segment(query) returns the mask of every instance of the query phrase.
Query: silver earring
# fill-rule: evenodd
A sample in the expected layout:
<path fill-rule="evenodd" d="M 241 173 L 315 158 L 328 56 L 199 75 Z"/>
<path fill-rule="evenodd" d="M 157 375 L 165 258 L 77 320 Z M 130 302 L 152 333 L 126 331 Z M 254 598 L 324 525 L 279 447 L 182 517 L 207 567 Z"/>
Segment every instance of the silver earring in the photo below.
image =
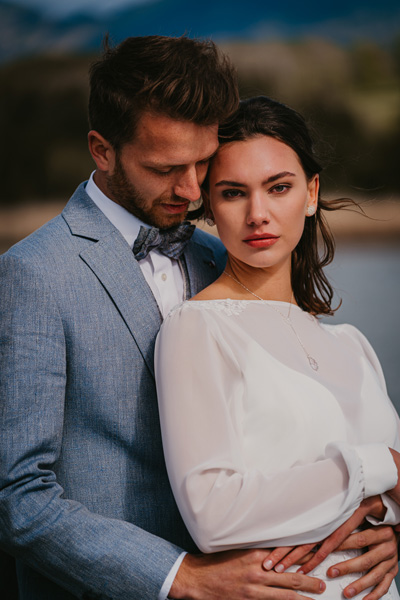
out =
<path fill-rule="evenodd" d="M 211 219 L 213 218 L 208 217 L 204 219 L 206 220 L 205 221 L 207 225 L 211 227 L 215 225 L 215 222 Z"/>
<path fill-rule="evenodd" d="M 312 205 L 311 205 L 307 207 L 307 211 L 306 212 L 308 216 L 310 216 L 314 215 L 316 210 L 314 206 Z"/>

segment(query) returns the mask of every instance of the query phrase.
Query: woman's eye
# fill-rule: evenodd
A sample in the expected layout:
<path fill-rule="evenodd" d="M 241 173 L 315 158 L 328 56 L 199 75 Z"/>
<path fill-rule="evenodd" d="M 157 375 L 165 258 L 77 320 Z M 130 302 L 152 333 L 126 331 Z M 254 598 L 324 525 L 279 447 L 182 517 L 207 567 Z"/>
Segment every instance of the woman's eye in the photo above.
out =
<path fill-rule="evenodd" d="M 270 189 L 273 192 L 279 194 L 281 194 L 285 192 L 290 189 L 291 186 L 287 184 L 279 184 Z"/>
<path fill-rule="evenodd" d="M 243 193 L 241 190 L 235 189 L 227 189 L 223 191 L 222 194 L 224 198 L 235 198 L 243 195 Z"/>

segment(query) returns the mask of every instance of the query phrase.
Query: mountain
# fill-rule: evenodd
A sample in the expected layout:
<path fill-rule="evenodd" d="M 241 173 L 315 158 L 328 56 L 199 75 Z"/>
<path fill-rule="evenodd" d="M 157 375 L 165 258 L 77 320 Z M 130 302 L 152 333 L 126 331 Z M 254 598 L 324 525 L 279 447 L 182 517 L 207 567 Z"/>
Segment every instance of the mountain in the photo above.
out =
<path fill-rule="evenodd" d="M 252 40 L 269 39 L 298 39 L 306 36 L 323 37 L 342 44 L 349 44 L 361 39 L 370 39 L 380 44 L 389 44 L 400 35 L 400 5 L 398 0 L 382 0 L 378 3 L 361 0 L 340 0 L 321 2 L 312 1 L 300 3 L 296 0 L 277 2 L 265 0 L 204 0 L 192 3 L 187 0 L 155 0 L 142 5 L 111 11 L 101 16 L 77 13 L 67 18 L 52 18 L 44 15 L 41 11 L 27 8 L 0 0 L 0 61 L 4 62 L 21 57 L 50 52 L 86 52 L 98 50 L 105 32 L 109 32 L 113 40 L 117 42 L 130 35 L 146 35 L 150 34 L 173 35 L 187 34 L 194 37 L 210 37 L 216 41 L 240 39 Z"/>

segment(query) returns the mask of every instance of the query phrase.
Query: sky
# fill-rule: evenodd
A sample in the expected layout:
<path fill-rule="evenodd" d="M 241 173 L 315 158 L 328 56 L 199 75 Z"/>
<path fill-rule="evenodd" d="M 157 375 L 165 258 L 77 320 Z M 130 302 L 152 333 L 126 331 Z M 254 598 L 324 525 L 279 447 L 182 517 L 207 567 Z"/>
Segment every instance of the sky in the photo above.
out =
<path fill-rule="evenodd" d="M 57 0 L 7 0 L 9 3 L 22 5 L 26 7 L 43 9 L 48 15 L 67 15 L 77 11 L 82 12 L 91 12 L 95 14 L 117 8 L 142 4 L 148 3 L 154 0 Z"/>

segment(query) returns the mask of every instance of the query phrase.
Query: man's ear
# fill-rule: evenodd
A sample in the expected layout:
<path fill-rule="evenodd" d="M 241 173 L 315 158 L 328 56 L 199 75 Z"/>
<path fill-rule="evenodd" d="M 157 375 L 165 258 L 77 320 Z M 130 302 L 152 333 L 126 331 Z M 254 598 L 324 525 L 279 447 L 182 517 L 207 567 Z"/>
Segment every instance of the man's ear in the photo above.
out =
<path fill-rule="evenodd" d="M 91 155 L 97 166 L 98 170 L 105 172 L 112 173 L 114 169 L 115 161 L 115 151 L 111 145 L 101 134 L 94 130 L 91 130 L 88 134 L 88 144 Z"/>

